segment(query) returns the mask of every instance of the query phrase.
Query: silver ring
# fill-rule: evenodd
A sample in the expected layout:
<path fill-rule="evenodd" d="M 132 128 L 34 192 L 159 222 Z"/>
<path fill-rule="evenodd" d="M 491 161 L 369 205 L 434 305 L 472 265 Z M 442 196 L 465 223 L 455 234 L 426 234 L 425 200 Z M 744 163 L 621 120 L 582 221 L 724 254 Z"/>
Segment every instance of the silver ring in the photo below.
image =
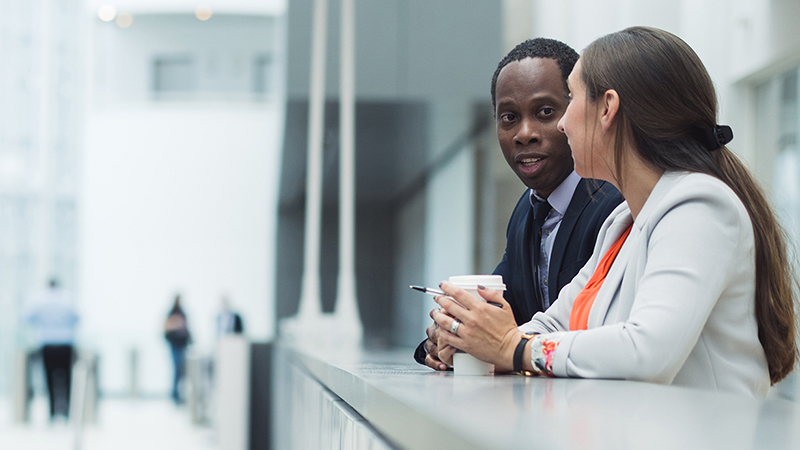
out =
<path fill-rule="evenodd" d="M 451 326 L 450 331 L 452 334 L 457 335 L 457 332 L 459 327 L 461 323 L 458 319 L 454 319 L 454 320 Z"/>

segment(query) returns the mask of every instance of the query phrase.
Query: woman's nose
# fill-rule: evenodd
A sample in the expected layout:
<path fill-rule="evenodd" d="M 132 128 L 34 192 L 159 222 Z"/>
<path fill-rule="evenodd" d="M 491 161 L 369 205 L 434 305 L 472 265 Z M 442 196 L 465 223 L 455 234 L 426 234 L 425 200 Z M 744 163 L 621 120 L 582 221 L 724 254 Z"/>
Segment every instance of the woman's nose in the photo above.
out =
<path fill-rule="evenodd" d="M 560 132 L 565 133 L 564 124 L 564 119 L 565 115 L 562 115 L 562 116 L 557 124 L 557 128 Z"/>

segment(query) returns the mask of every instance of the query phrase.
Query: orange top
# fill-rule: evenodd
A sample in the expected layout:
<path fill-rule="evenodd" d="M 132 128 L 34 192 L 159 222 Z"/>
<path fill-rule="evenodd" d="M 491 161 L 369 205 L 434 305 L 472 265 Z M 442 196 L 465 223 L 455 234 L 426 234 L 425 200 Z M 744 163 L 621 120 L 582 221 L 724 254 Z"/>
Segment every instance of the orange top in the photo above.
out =
<path fill-rule="evenodd" d="M 613 263 L 632 228 L 632 223 L 614 243 L 601 260 L 596 270 L 581 292 L 576 297 L 573 303 L 569 321 L 569 330 L 586 330 L 588 326 L 588 317 L 596 297 Z"/>

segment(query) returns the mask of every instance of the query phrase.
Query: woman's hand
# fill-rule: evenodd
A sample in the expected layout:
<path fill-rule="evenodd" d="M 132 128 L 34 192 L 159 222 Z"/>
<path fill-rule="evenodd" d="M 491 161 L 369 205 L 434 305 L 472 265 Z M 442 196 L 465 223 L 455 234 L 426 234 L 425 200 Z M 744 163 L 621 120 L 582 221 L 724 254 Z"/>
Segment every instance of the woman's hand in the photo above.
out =
<path fill-rule="evenodd" d="M 511 308 L 498 291 L 479 287 L 478 292 L 486 301 L 499 304 L 503 307 L 495 306 L 474 297 L 462 289 L 444 281 L 439 286 L 447 295 L 455 299 L 458 303 L 445 296 L 436 296 L 435 300 L 445 312 L 434 310 L 431 314 L 435 322 L 439 325 L 438 348 L 438 357 L 443 363 L 452 364 L 452 356 L 458 348 L 481 360 L 495 365 L 497 372 L 513 370 L 513 356 L 515 348 L 523 333 L 518 330 Z M 456 334 L 450 333 L 454 320 L 460 321 Z"/>

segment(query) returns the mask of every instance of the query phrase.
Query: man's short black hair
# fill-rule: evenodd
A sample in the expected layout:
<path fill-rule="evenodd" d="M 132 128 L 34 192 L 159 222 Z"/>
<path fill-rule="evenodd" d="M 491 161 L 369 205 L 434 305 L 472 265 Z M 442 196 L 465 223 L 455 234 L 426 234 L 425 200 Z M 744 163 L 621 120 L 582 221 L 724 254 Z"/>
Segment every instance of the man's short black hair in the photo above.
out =
<path fill-rule="evenodd" d="M 578 53 L 568 45 L 562 42 L 553 39 L 543 38 L 536 38 L 524 41 L 511 50 L 500 62 L 492 78 L 491 85 L 491 93 L 493 109 L 496 109 L 496 87 L 497 79 L 502 69 L 511 62 L 518 61 L 528 58 L 551 58 L 557 61 L 560 68 L 564 82 L 565 89 L 567 85 L 566 81 L 579 57 Z"/>

